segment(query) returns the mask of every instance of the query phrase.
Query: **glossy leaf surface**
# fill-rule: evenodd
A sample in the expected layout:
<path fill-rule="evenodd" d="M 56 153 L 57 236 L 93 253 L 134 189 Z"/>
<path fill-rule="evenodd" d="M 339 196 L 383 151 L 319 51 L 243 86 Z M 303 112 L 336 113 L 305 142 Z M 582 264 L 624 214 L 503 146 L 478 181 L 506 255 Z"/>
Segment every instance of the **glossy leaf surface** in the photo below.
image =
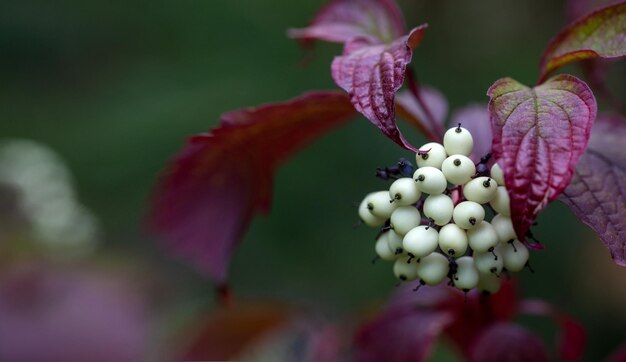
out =
<path fill-rule="evenodd" d="M 599 236 L 610 252 L 615 262 L 620 265 L 626 266 L 626 153 L 624 149 L 624 141 L 626 137 L 626 120 L 618 116 L 600 115 L 594 127 L 589 146 L 578 165 L 570 184 L 565 190 L 560 198 L 576 215 L 583 222 L 592 228 Z"/>
<path fill-rule="evenodd" d="M 406 149 L 415 150 L 403 137 L 396 125 L 395 94 L 400 88 L 404 81 L 406 69 L 412 58 L 412 51 L 421 41 L 426 25 L 423 25 L 414 29 L 406 36 L 399 38 L 388 44 L 372 44 L 363 39 L 355 39 L 345 44 L 343 54 L 334 58 L 331 67 L 331 73 L 334 80 L 339 86 L 347 92 L 354 107 L 383 132 L 389 138 Z"/>
<path fill-rule="evenodd" d="M 596 101 L 591 91 L 585 83 L 575 77 L 567 75 L 559 75 L 536 87 L 530 88 L 510 78 L 499 79 L 487 92 L 491 98 L 489 108 L 493 134 L 493 149 L 494 157 L 500 165 L 503 171 L 510 198 L 512 219 L 518 238 L 524 240 L 530 226 L 535 220 L 536 216 L 568 186 L 573 175 L 577 163 L 587 147 L 592 125 L 596 117 Z"/>
<path fill-rule="evenodd" d="M 596 11 L 568 26 L 549 43 L 542 57 L 540 65 L 540 78 L 544 79 L 553 71 L 569 63 L 585 59 L 598 58 L 618 58 L 626 55 L 626 2 L 621 2 Z"/>
<path fill-rule="evenodd" d="M 347 97 L 339 92 L 311 92 L 289 101 L 230 112 L 223 115 L 221 126 L 207 133 L 192 137 L 167 167 L 154 198 L 152 218 L 152 228 L 165 239 L 168 250 L 185 258 L 215 282 L 221 283 L 225 281 L 230 259 L 248 225 L 251 218 L 256 212 L 268 212 L 271 202 L 273 173 L 277 167 L 295 152 L 330 130 L 344 123 L 356 114 Z"/>

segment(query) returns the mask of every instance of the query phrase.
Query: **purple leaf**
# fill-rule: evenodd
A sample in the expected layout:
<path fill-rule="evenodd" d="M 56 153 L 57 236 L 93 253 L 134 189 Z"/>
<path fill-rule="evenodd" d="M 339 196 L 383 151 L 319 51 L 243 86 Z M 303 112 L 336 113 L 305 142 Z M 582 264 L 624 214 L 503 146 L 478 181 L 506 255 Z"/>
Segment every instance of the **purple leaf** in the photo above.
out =
<path fill-rule="evenodd" d="M 303 29 L 292 29 L 288 30 L 288 36 L 305 40 L 311 40 L 315 39 L 333 42 L 345 43 L 355 38 L 362 38 L 371 43 L 388 43 L 399 37 L 405 33 L 404 19 L 400 10 L 393 0 L 333 0 L 319 11 L 308 27 Z"/>
<path fill-rule="evenodd" d="M 534 88 L 527 87 L 510 78 L 499 79 L 487 90 L 490 97 L 489 109 L 493 133 L 493 154 L 503 171 L 510 198 L 512 219 L 519 240 L 525 240 L 526 233 L 540 211 L 558 196 L 569 184 L 578 161 L 587 146 L 592 125 L 596 117 L 596 103 L 592 92 L 584 82 L 570 75 L 559 75 Z"/>
<path fill-rule="evenodd" d="M 399 287 L 389 301 L 383 314 L 400 320 L 411 314 L 425 314 L 446 311 L 451 319 L 446 324 L 445 330 L 437 332 L 445 335 L 464 355 L 468 356 L 473 345 L 477 334 L 486 327 L 498 321 L 510 319 L 517 314 L 518 304 L 518 297 L 516 289 L 513 283 L 504 281 L 499 292 L 490 296 L 486 299 L 477 291 L 471 291 L 466 295 L 460 290 L 443 285 L 435 286 L 422 286 L 417 292 L 413 291 L 414 284 L 406 284 Z M 393 342 L 388 341 L 388 345 Z"/>
<path fill-rule="evenodd" d="M 452 114 L 450 122 L 451 127 L 456 126 L 460 123 L 471 132 L 474 140 L 474 149 L 471 157 L 476 163 L 483 156 L 491 151 L 492 141 L 492 134 L 487 104 L 471 104 L 459 109 Z"/>
<path fill-rule="evenodd" d="M 568 0 L 566 6 L 566 13 L 568 21 L 572 22 L 581 18 L 589 14 L 594 11 L 607 6 L 621 2 L 622 0 Z"/>
<path fill-rule="evenodd" d="M 10 265 L 4 262 L 0 279 L 0 361 L 84 361 L 103 362 L 112 361 L 129 362 L 146 360 L 149 347 L 154 345 L 149 341 L 152 313 L 145 287 L 121 276 L 107 275 L 101 271 L 70 267 L 23 263 Z"/>
<path fill-rule="evenodd" d="M 624 343 L 614 352 L 608 357 L 606 361 L 609 362 L 622 362 L 626 361 L 626 343 Z"/>
<path fill-rule="evenodd" d="M 586 334 L 584 329 L 579 322 L 567 315 L 561 312 L 553 306 L 541 300 L 525 300 L 520 305 L 520 313 L 528 315 L 533 315 L 547 317 L 551 318 L 559 327 L 557 342 L 559 355 L 562 360 L 569 361 L 579 360 L 582 356 L 586 345 Z"/>
<path fill-rule="evenodd" d="M 575 61 L 593 58 L 618 58 L 626 55 L 626 2 L 621 2 L 596 11 L 570 25 L 551 40 L 543 54 L 540 64 L 540 82 L 556 69 Z"/>
<path fill-rule="evenodd" d="M 417 151 L 402 136 L 396 125 L 394 100 L 395 94 L 403 84 L 407 64 L 411 61 L 412 51 L 421 41 L 426 26 L 425 24 L 412 30 L 408 36 L 404 36 L 395 40 L 389 44 L 371 44 L 363 39 L 355 39 L 347 43 L 344 48 L 343 55 L 335 57 L 331 66 L 331 73 L 336 83 L 347 92 L 354 107 L 380 129 L 388 137 L 406 149 Z"/>
<path fill-rule="evenodd" d="M 519 325 L 511 323 L 497 323 L 485 330 L 478 338 L 474 346 L 470 360 L 478 362 L 492 362 L 534 361 L 535 362 L 548 361 L 547 351 L 543 343 L 538 337 Z"/>
<path fill-rule="evenodd" d="M 440 141 L 445 131 L 444 126 L 448 111 L 448 102 L 444 95 L 438 90 L 429 86 L 421 86 L 418 91 L 423 102 L 432 116 L 432 121 L 422 105 L 411 91 L 405 91 L 399 92 L 396 96 L 396 109 L 399 116 L 422 132 L 429 138 L 434 141 Z"/>
<path fill-rule="evenodd" d="M 152 228 L 165 239 L 167 248 L 172 252 L 185 258 L 217 283 L 225 282 L 230 259 L 252 216 L 257 212 L 266 212 L 270 209 L 273 173 L 276 168 L 295 152 L 330 130 L 344 123 L 356 114 L 353 108 L 345 95 L 338 91 L 309 92 L 289 101 L 226 113 L 222 117 L 222 125 L 209 133 L 191 137 L 186 145 L 167 167 L 154 198 L 151 220 Z"/>
<path fill-rule="evenodd" d="M 619 265 L 626 266 L 626 155 L 624 151 L 626 136 L 626 120 L 616 116 L 600 115 L 594 127 L 589 146 L 578 165 L 575 173 L 570 184 L 559 199 L 567 205 L 576 215 L 583 222 L 592 228 L 600 237 L 605 245 L 609 249 L 614 260 Z"/>
<path fill-rule="evenodd" d="M 353 360 L 361 362 L 368 361 L 396 361 L 400 362 L 411 361 L 419 362 L 427 359 L 436 340 L 446 326 L 453 321 L 450 312 L 425 309 L 421 310 L 411 309 L 410 310 L 388 311 L 360 328 L 356 335 L 355 348 Z"/>

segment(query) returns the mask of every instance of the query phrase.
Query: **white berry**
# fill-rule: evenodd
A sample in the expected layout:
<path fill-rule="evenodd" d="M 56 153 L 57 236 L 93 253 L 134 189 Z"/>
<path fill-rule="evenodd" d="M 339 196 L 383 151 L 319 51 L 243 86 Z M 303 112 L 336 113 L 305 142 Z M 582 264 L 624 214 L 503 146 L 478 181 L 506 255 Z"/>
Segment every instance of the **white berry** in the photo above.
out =
<path fill-rule="evenodd" d="M 426 144 L 419 148 L 420 153 L 419 151 L 416 155 L 416 162 L 419 167 L 423 167 L 427 166 L 434 167 L 440 169 L 443 162 L 447 156 L 444 146 L 440 144 L 435 142 L 431 142 Z"/>
<path fill-rule="evenodd" d="M 359 206 L 358 211 L 358 215 L 362 222 L 371 227 L 376 227 L 381 226 L 385 223 L 386 219 L 384 218 L 378 217 L 372 214 L 368 208 L 368 197 L 373 194 L 368 194 L 362 201 Z"/>
<path fill-rule="evenodd" d="M 439 194 L 443 193 L 447 186 L 447 181 L 443 173 L 439 169 L 429 166 L 421 167 L 416 170 L 413 176 L 419 190 L 422 192 L 433 195 Z"/>
<path fill-rule="evenodd" d="M 498 214 L 492 219 L 491 224 L 495 230 L 500 242 L 508 242 L 509 240 L 516 239 L 517 237 L 510 217 L 500 214 Z"/>
<path fill-rule="evenodd" d="M 389 195 L 390 199 L 399 206 L 406 206 L 414 204 L 420 199 L 421 193 L 413 179 L 409 177 L 404 177 L 406 178 L 401 178 L 393 182 L 389 190 Z"/>
<path fill-rule="evenodd" d="M 503 267 L 503 258 L 500 252 L 500 249 L 491 252 L 477 253 L 473 254 L 474 258 L 475 265 L 479 272 L 484 273 L 492 273 L 499 274 Z"/>
<path fill-rule="evenodd" d="M 409 256 L 405 256 L 397 259 L 393 266 L 393 274 L 399 279 L 403 281 L 409 281 L 417 279 L 417 266 L 415 263 L 411 263 L 410 260 L 411 260 Z"/>
<path fill-rule="evenodd" d="M 391 203 L 389 197 L 389 191 L 379 191 L 371 194 L 366 198 L 367 206 L 371 214 L 379 218 L 388 219 L 397 206 L 397 203 Z"/>
<path fill-rule="evenodd" d="M 503 171 L 497 163 L 496 163 L 491 167 L 490 174 L 491 178 L 492 178 L 497 182 L 499 186 L 505 186 Z"/>
<path fill-rule="evenodd" d="M 464 195 L 467 200 L 476 202 L 480 204 L 484 204 L 489 202 L 495 197 L 497 190 L 497 183 L 489 177 L 477 177 L 464 185 L 463 190 Z"/>
<path fill-rule="evenodd" d="M 387 240 L 389 249 L 396 255 L 402 254 L 404 250 L 403 247 L 403 236 L 399 235 L 391 229 L 384 233 L 387 235 Z"/>
<path fill-rule="evenodd" d="M 448 224 L 439 229 L 439 239 L 438 237 L 439 246 L 443 252 L 449 255 L 454 257 L 458 257 L 463 255 L 467 249 L 468 245 L 468 239 L 465 230 L 464 230 L 455 224 Z"/>
<path fill-rule="evenodd" d="M 487 293 L 493 294 L 499 291 L 501 285 L 501 281 L 500 277 L 493 273 L 479 273 L 479 282 L 477 288 L 481 291 Z"/>
<path fill-rule="evenodd" d="M 528 261 L 529 257 L 529 252 L 524 244 L 517 240 L 514 240 L 511 242 L 502 243 L 498 251 L 502 254 L 504 266 L 508 271 L 514 272 L 518 272 L 522 270 L 525 266 Z"/>
<path fill-rule="evenodd" d="M 466 256 L 456 259 L 457 268 L 457 272 L 454 276 L 454 286 L 462 290 L 467 291 L 474 288 L 478 285 L 479 279 L 479 275 L 478 271 L 475 266 L 473 257 L 469 256 Z"/>
<path fill-rule="evenodd" d="M 436 285 L 442 282 L 446 277 L 449 271 L 449 263 L 447 258 L 441 254 L 435 252 L 421 258 L 417 266 L 417 272 L 420 279 L 423 283 L 430 285 Z"/>
<path fill-rule="evenodd" d="M 476 173 L 476 167 L 472 160 L 463 155 L 452 155 L 444 160 L 442 164 L 441 169 L 448 182 L 457 185 L 462 185 L 470 181 L 472 176 Z"/>
<path fill-rule="evenodd" d="M 398 234 L 403 236 L 407 233 L 412 229 L 420 225 L 421 221 L 421 215 L 419 211 L 416 207 L 412 206 L 401 206 L 396 209 L 391 215 L 390 222 L 392 229 Z"/>
<path fill-rule="evenodd" d="M 506 216 L 510 216 L 510 201 L 509 197 L 508 192 L 505 186 L 498 186 L 496 194 L 494 198 L 490 202 L 491 207 L 498 213 Z"/>
<path fill-rule="evenodd" d="M 438 232 L 433 227 L 423 226 L 418 226 L 407 233 L 403 239 L 403 247 L 406 252 L 411 254 L 418 258 L 425 256 L 435 251 L 438 245 Z"/>
<path fill-rule="evenodd" d="M 473 149 L 473 138 L 471 134 L 468 130 L 460 126 L 454 127 L 448 130 L 444 135 L 443 143 L 445 150 L 449 155 L 458 154 L 469 156 Z"/>
<path fill-rule="evenodd" d="M 479 204 L 475 202 L 471 201 L 465 201 L 460 203 L 454 208 L 453 213 L 453 219 L 456 224 L 460 227 L 467 230 L 471 229 L 479 225 L 484 219 L 485 215 L 485 211 L 483 207 Z"/>
<path fill-rule="evenodd" d="M 389 246 L 387 236 L 386 234 L 381 234 L 376 241 L 375 246 L 375 251 L 378 256 L 383 260 L 389 261 L 396 260 L 397 256 L 394 251 L 391 250 Z"/>
<path fill-rule="evenodd" d="M 494 247 L 498 244 L 499 240 L 498 236 L 495 229 L 491 224 L 486 221 L 482 221 L 479 225 L 467 231 L 467 235 L 470 247 L 476 252 L 485 252 Z"/>
<path fill-rule="evenodd" d="M 432 195 L 426 198 L 424 202 L 423 209 L 424 215 L 429 218 L 432 219 L 435 224 L 440 226 L 445 225 L 450 222 L 452 217 L 454 208 L 454 204 L 452 200 L 449 196 L 442 194 L 437 195 Z"/>

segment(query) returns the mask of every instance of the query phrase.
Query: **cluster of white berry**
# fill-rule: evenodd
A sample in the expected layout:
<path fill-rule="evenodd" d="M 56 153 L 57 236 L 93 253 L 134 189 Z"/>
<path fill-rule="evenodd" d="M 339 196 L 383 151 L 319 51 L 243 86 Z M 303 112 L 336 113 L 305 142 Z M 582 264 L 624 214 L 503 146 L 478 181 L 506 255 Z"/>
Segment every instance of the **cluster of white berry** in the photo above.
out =
<path fill-rule="evenodd" d="M 420 148 L 416 155 L 417 168 L 412 177 L 401 177 L 395 180 L 389 189 L 368 194 L 360 204 L 358 213 L 362 222 L 371 227 L 383 227 L 374 247 L 379 259 L 395 262 L 393 268 L 394 274 L 402 281 L 419 280 L 419 285 L 437 285 L 449 279 L 448 283 L 466 292 L 474 288 L 493 294 L 500 288 L 502 270 L 518 272 L 528 264 L 528 248 L 517 239 L 510 217 L 509 199 L 501 168 L 496 163 L 488 170 L 485 158 L 477 165 L 469 158 L 473 148 L 473 138 L 469 131 L 460 125 L 450 129 L 444 134 L 443 145 L 436 143 L 427 143 Z M 490 222 L 485 220 L 486 214 L 483 204 L 489 204 L 494 215 Z"/>

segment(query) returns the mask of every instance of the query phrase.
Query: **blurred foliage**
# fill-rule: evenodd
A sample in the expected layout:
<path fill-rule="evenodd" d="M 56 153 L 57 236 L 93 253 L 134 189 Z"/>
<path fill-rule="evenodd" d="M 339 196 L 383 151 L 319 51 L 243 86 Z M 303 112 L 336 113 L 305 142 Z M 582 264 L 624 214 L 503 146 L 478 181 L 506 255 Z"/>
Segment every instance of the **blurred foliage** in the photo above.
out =
<path fill-rule="evenodd" d="M 306 90 L 335 88 L 328 71 L 331 57 L 342 50 L 336 45 L 318 44 L 310 54 L 285 37 L 286 28 L 304 26 L 324 1 L 251 0 L 241 1 L 215 0 L 211 1 L 147 2 L 18 1 L 0 3 L 0 136 L 34 139 L 56 150 L 67 163 L 74 176 L 78 197 L 99 218 L 104 240 L 99 256 L 144 264 L 150 272 L 162 276 L 172 295 L 174 316 L 163 317 L 165 327 L 178 326 L 198 309 L 211 303 L 211 287 L 186 266 L 169 258 L 143 227 L 151 190 L 165 161 L 177 151 L 185 137 L 216 125 L 220 112 L 292 97 Z M 351 228 L 357 218 L 355 204 L 367 191 L 388 186 L 372 176 L 376 167 L 394 163 L 400 157 L 412 157 L 384 137 L 362 117 L 297 155 L 276 177 L 273 211 L 269 217 L 257 219 L 243 241 L 231 268 L 235 295 L 277 298 L 319 307 L 332 317 L 366 310 L 384 300 L 395 284 L 389 268 L 371 264 L 374 233 L 366 228 Z M 427 21 L 430 25 L 423 43 L 415 52 L 413 65 L 421 82 L 437 87 L 449 98 L 451 110 L 470 102 L 487 102 L 486 89 L 497 79 L 506 75 L 528 84 L 535 83 L 541 50 L 564 23 L 563 2 L 484 1 L 477 2 L 399 0 L 410 27 Z M 626 336 L 626 319 L 615 319 L 615 309 L 603 309 L 605 304 L 626 303 L 626 296 L 604 282 L 605 274 L 594 274 L 596 265 L 611 264 L 610 256 L 593 234 L 580 224 L 564 206 L 555 203 L 541 216 L 535 233 L 547 247 L 545 251 L 532 253 L 536 274 L 522 273 L 522 286 L 527 296 L 546 298 L 580 319 L 589 330 L 588 360 L 606 357 Z M 624 284 L 626 271 L 616 267 L 612 269 L 614 284 Z M 408 139 L 415 144 L 422 142 L 421 136 L 401 124 Z M 605 285 L 603 300 L 593 299 L 597 284 Z M 598 251 L 588 253 L 588 243 Z"/>

